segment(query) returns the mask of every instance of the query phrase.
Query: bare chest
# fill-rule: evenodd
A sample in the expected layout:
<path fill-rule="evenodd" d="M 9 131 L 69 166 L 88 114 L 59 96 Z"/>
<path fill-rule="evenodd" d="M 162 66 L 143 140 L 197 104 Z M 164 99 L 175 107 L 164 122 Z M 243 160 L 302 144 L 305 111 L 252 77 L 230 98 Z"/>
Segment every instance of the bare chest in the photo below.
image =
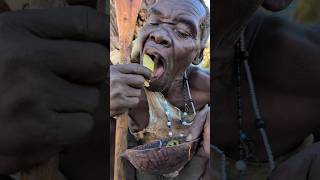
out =
<path fill-rule="evenodd" d="M 269 137 L 273 152 L 275 156 L 283 155 L 294 148 L 301 143 L 304 138 L 312 132 L 313 122 L 316 122 L 320 115 L 317 109 L 319 109 L 319 100 L 309 98 L 306 96 L 298 96 L 294 94 L 283 93 L 278 91 L 276 87 L 267 87 L 262 84 L 256 83 L 256 90 L 258 102 L 262 117 L 266 123 L 267 132 Z M 237 94 L 234 88 L 230 87 L 228 88 L 222 88 L 216 91 L 214 96 L 215 104 L 214 119 L 211 133 L 211 137 L 214 143 L 221 147 L 226 153 L 228 155 L 234 158 L 238 158 L 239 154 L 239 122 L 237 116 Z M 265 160 L 266 156 L 264 146 L 259 131 L 255 127 L 254 123 L 255 117 L 251 101 L 246 84 L 244 81 L 241 94 L 242 100 L 243 121 L 242 124 L 244 130 L 254 145 L 256 154 L 260 160 Z"/>

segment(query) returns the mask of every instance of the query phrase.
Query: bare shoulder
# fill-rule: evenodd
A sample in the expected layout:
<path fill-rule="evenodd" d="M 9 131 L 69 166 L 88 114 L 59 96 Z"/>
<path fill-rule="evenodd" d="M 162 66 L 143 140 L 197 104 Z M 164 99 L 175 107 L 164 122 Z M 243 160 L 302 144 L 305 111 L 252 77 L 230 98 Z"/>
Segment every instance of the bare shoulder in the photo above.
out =
<path fill-rule="evenodd" d="M 210 91 L 210 70 L 204 69 L 200 67 L 196 66 L 193 66 L 191 69 L 189 76 L 190 86 L 194 89 L 205 91 Z"/>
<path fill-rule="evenodd" d="M 264 20 L 261 29 L 260 33 L 260 37 L 264 37 L 264 39 L 268 39 L 270 43 L 276 44 L 283 45 L 285 44 L 287 48 L 303 46 L 316 46 L 320 47 L 320 24 L 312 25 L 301 24 L 293 19 L 282 16 L 276 15 L 264 15 Z M 293 44 L 292 42 L 301 43 L 299 44 Z"/>
<path fill-rule="evenodd" d="M 191 91 L 197 92 L 198 95 L 197 96 L 199 97 L 204 104 L 209 104 L 210 102 L 210 70 L 208 70 L 195 66 L 194 65 L 191 69 L 189 76 L 190 88 L 193 90 Z"/>
<path fill-rule="evenodd" d="M 250 54 L 253 71 L 256 78 L 264 82 L 265 85 L 271 85 L 268 87 L 277 87 L 277 91 L 281 91 L 287 93 L 293 93 L 305 96 L 307 94 L 318 97 L 319 95 L 320 86 L 316 85 L 320 80 L 320 49 L 320 27 L 318 26 L 304 25 L 286 17 L 271 15 L 266 15 L 263 22 L 254 44 L 252 54 Z M 291 91 L 295 88 L 295 92 Z"/>

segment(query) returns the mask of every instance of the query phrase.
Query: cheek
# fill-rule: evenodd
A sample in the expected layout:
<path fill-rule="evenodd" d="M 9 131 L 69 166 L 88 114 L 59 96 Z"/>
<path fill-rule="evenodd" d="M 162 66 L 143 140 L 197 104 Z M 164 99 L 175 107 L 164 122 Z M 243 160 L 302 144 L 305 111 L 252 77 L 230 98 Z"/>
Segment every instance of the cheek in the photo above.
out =
<path fill-rule="evenodd" d="M 189 64 L 190 63 L 194 60 L 197 54 L 198 48 L 195 41 L 193 40 L 186 40 L 179 44 L 180 45 L 176 47 L 176 51 L 179 52 L 178 55 L 180 57 L 176 57 L 177 59 L 185 62 Z"/>
<path fill-rule="evenodd" d="M 145 25 L 140 31 L 137 38 L 138 40 L 139 46 L 142 47 L 143 47 L 143 46 L 145 42 L 149 36 L 149 35 L 152 31 L 152 28 L 148 27 L 148 25 Z"/>

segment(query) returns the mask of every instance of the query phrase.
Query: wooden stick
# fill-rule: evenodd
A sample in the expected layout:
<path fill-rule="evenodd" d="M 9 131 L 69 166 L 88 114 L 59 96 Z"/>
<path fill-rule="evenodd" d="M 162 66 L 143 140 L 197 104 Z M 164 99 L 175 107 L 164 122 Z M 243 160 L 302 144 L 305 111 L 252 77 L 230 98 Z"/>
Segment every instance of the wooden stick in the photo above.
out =
<path fill-rule="evenodd" d="M 28 172 L 21 172 L 21 176 L 20 179 L 23 180 L 65 180 L 64 176 L 59 172 L 59 155 L 55 155 L 57 156 L 53 157 L 48 161 L 43 164 L 40 165 L 33 168 Z"/>
<path fill-rule="evenodd" d="M 115 0 L 115 7 L 117 19 L 117 23 L 119 36 L 120 58 L 120 64 L 124 64 L 129 62 L 131 51 L 131 43 L 133 39 L 134 31 L 136 23 L 137 16 L 141 5 L 141 0 Z M 128 114 L 127 112 L 122 115 L 118 117 L 116 121 L 115 150 L 114 175 L 114 180 L 126 180 L 125 172 L 124 161 L 120 156 L 127 148 L 128 120 Z"/>

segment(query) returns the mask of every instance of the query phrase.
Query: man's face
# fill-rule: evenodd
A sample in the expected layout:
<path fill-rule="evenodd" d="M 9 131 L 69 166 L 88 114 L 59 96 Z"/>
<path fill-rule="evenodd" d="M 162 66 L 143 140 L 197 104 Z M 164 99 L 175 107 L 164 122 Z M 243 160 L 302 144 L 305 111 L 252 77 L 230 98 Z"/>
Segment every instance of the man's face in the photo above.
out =
<path fill-rule="evenodd" d="M 153 6 L 152 6 L 149 12 L 150 14 L 146 24 L 142 29 L 139 35 L 141 46 L 141 55 L 148 54 L 153 60 L 155 64 L 154 76 L 151 80 L 149 89 L 155 91 L 166 91 L 171 85 L 175 78 L 182 74 L 191 63 L 194 60 L 199 56 L 201 51 L 200 46 L 201 35 L 200 26 L 201 21 L 205 16 L 206 11 L 201 3 L 197 0 L 161 0 Z"/>

